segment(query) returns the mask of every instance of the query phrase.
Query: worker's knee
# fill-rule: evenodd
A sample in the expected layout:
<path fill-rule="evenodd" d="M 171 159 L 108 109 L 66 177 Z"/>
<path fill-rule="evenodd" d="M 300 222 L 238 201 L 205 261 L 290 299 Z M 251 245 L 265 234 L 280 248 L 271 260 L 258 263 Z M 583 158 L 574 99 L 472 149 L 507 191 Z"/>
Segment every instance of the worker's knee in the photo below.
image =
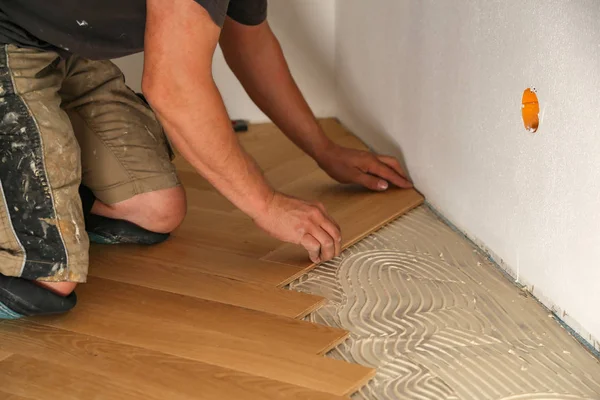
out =
<path fill-rule="evenodd" d="M 116 204 L 104 207 L 98 210 L 98 214 L 111 218 L 127 220 L 150 231 L 160 233 L 169 233 L 179 226 L 185 217 L 187 206 L 185 192 L 182 186 L 145 193 L 137 195 L 132 198 Z"/>
<path fill-rule="evenodd" d="M 176 187 L 168 193 L 160 194 L 160 192 L 153 192 L 159 194 L 155 198 L 151 198 L 145 201 L 144 205 L 150 212 L 146 214 L 143 223 L 139 225 L 151 231 L 161 233 L 169 233 L 176 229 L 183 221 L 186 215 L 187 207 L 185 192 L 182 187 Z"/>

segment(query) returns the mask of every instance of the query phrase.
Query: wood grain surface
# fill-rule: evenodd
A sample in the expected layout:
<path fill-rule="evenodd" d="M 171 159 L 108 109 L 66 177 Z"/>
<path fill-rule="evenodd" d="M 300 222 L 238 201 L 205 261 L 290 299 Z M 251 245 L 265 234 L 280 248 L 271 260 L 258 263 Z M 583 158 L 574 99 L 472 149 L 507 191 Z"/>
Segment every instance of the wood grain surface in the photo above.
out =
<path fill-rule="evenodd" d="M 72 312 L 62 315 L 0 322 L 0 399 L 19 399 L 293 399 L 338 400 L 357 390 L 373 376 L 373 369 L 326 357 L 325 353 L 346 339 L 348 332 L 307 322 L 301 319 L 322 305 L 324 300 L 317 296 L 286 290 L 284 286 L 313 267 L 304 249 L 272 239 L 215 190 L 179 156 L 175 162 L 182 182 L 187 189 L 188 213 L 186 219 L 167 242 L 152 247 L 92 245 L 90 252 L 90 275 L 88 283 L 77 287 L 79 304 Z M 416 191 L 393 189 L 381 194 L 337 184 L 271 124 L 261 124 L 238 136 L 241 143 L 257 161 L 267 178 L 276 189 L 295 196 L 323 202 L 342 228 L 344 246 L 348 246 L 394 218 L 420 204 L 424 199 Z M 363 144 L 332 118 L 320 121 L 328 135 L 337 142 L 355 148 L 364 148 Z"/>

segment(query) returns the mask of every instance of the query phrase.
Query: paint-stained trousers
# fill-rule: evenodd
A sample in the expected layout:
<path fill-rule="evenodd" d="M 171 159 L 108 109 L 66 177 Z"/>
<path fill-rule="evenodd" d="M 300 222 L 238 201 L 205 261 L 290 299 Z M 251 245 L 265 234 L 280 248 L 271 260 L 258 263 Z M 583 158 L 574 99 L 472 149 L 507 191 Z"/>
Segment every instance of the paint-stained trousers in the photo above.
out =
<path fill-rule="evenodd" d="M 177 186 L 178 182 L 166 137 L 152 110 L 126 85 L 121 71 L 111 61 L 92 61 L 75 56 L 63 59 L 57 53 L 5 45 L 0 48 L 0 274 L 34 280 L 85 282 L 87 273 L 89 247 L 78 189 L 81 182 L 93 191 L 97 199 L 107 204 L 113 204 L 130 198 L 138 194 Z"/>

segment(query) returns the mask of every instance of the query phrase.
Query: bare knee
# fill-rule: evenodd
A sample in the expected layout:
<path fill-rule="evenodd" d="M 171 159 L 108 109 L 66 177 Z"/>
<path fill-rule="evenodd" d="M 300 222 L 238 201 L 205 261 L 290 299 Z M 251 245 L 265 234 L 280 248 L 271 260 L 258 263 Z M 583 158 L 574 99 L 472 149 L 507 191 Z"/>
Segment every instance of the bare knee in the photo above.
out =
<path fill-rule="evenodd" d="M 184 220 L 187 210 L 187 205 L 185 192 L 182 186 L 163 191 L 151 192 L 157 194 L 153 197 L 151 196 L 143 201 L 142 206 L 147 208 L 148 212 L 145 216 L 142 226 L 143 227 L 154 232 L 165 233 L 173 232 Z"/>
<path fill-rule="evenodd" d="M 185 192 L 182 186 L 140 194 L 130 199 L 111 205 L 107 205 L 97 202 L 94 204 L 93 213 L 111 218 L 127 220 L 148 230 L 160 233 L 169 233 L 178 227 L 185 217 L 187 206 Z"/>
<path fill-rule="evenodd" d="M 74 282 L 55 282 L 35 281 L 36 284 L 62 296 L 66 296 L 73 292 L 78 283 Z"/>

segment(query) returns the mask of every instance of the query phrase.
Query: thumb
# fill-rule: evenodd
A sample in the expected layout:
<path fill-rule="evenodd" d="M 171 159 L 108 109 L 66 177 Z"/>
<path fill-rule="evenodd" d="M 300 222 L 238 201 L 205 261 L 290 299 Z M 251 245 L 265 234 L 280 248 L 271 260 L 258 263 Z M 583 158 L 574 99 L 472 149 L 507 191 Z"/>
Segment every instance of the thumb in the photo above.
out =
<path fill-rule="evenodd" d="M 362 173 L 356 178 L 356 182 L 369 189 L 376 191 L 385 191 L 389 186 L 388 182 L 382 179 L 369 174 Z"/>

